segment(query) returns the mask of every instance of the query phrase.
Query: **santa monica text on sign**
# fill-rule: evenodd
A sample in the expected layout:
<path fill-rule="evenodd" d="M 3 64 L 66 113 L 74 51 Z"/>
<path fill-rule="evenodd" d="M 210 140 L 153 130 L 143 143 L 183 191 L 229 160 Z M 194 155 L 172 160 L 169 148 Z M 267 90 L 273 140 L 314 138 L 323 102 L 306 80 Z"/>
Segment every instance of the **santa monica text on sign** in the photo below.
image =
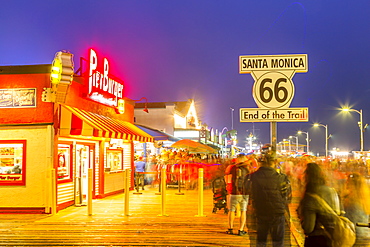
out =
<path fill-rule="evenodd" d="M 291 70 L 297 72 L 307 72 L 308 68 L 307 55 L 305 54 L 298 54 L 294 55 L 266 55 L 244 56 L 239 56 L 239 73 L 249 73 L 252 71 L 263 71 L 280 70 L 278 71 L 285 70 Z"/>
<path fill-rule="evenodd" d="M 308 122 L 308 108 L 297 108 L 277 109 L 273 109 L 251 108 L 240 108 L 240 122 Z"/>

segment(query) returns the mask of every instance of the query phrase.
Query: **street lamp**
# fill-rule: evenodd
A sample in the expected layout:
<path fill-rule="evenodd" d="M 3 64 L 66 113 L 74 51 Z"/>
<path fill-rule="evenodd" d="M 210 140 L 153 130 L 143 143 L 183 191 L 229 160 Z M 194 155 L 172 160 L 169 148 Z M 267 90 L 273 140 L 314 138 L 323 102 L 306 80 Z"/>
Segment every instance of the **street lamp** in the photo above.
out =
<path fill-rule="evenodd" d="M 132 100 L 136 102 L 140 101 L 145 100 L 144 108 L 143 111 L 147 113 L 149 113 L 147 106 L 148 102 L 147 98 L 145 97 L 140 98 L 142 99 L 136 100 Z"/>
<path fill-rule="evenodd" d="M 358 110 L 347 108 L 342 108 L 342 111 L 347 112 L 353 111 L 354 112 L 358 113 L 360 116 L 360 122 L 358 122 L 358 123 L 360 130 L 360 151 L 362 152 L 364 149 L 364 139 L 363 134 L 368 125 L 367 123 L 364 127 L 363 122 L 363 120 L 362 109 L 358 111 Z"/>
<path fill-rule="evenodd" d="M 319 123 L 314 123 L 314 127 L 317 127 L 321 126 L 325 128 L 326 134 L 325 150 L 325 156 L 328 157 L 328 141 L 330 137 L 329 135 L 328 137 L 328 125 L 324 125 Z"/>
<path fill-rule="evenodd" d="M 247 136 L 247 139 L 249 143 L 250 152 L 252 152 L 253 148 L 253 141 L 257 139 L 256 138 L 251 132 L 248 138 Z"/>
<path fill-rule="evenodd" d="M 231 129 L 233 130 L 234 129 L 233 122 L 233 116 L 234 108 L 230 108 L 231 110 Z"/>
<path fill-rule="evenodd" d="M 277 142 L 277 147 L 278 147 L 277 149 L 278 151 L 280 146 L 280 152 L 281 152 L 283 148 L 282 147 L 282 143 L 280 142 L 278 144 Z"/>
<path fill-rule="evenodd" d="M 284 143 L 287 141 L 288 143 L 288 149 L 290 153 L 291 150 L 291 143 L 289 139 L 283 139 Z"/>
<path fill-rule="evenodd" d="M 298 137 L 296 136 L 289 136 L 290 140 L 291 139 L 294 137 L 296 140 L 296 152 L 298 152 L 298 145 L 299 147 L 298 141 Z"/>
<path fill-rule="evenodd" d="M 310 142 L 309 137 L 309 133 L 307 132 L 299 131 L 296 133 L 301 134 L 302 134 L 302 133 L 306 135 L 307 139 L 306 137 L 307 145 L 307 154 L 309 154 L 309 140 Z"/>

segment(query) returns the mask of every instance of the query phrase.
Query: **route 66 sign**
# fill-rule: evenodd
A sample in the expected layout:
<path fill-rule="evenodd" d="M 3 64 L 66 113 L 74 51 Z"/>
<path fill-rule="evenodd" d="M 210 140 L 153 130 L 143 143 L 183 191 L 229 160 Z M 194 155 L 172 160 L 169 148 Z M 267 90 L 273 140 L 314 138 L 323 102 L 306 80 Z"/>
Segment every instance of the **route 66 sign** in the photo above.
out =
<path fill-rule="evenodd" d="M 271 55 L 261 56 L 257 55 L 253 56 L 239 56 L 239 73 L 251 73 L 255 81 L 253 88 L 253 96 L 255 101 L 259 108 L 275 109 L 282 108 L 289 108 L 290 105 L 294 96 L 294 86 L 292 78 L 296 72 L 307 72 L 308 70 L 307 54 L 299 54 L 295 55 Z"/>

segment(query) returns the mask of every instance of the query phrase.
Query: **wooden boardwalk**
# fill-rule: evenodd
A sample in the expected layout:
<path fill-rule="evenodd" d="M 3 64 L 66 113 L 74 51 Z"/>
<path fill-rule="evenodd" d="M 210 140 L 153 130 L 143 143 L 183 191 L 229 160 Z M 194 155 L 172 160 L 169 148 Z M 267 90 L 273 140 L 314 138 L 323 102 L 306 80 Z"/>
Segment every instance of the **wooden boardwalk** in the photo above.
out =
<path fill-rule="evenodd" d="M 221 211 L 212 214 L 213 204 L 213 195 L 211 190 L 204 190 L 204 199 L 203 216 L 198 216 L 198 190 L 183 191 L 185 195 L 176 195 L 177 189 L 167 189 L 165 212 L 168 216 L 162 216 L 161 196 L 154 193 L 158 190 L 148 188 L 139 196 L 130 191 L 129 216 L 124 216 L 124 193 L 103 199 L 93 201 L 93 216 L 87 216 L 87 207 L 70 207 L 53 216 L 43 215 L 0 215 L 0 246 L 255 246 L 256 231 L 255 226 L 248 222 L 249 234 L 244 236 L 230 235 L 226 234 L 227 224 L 227 216 Z M 285 238 L 285 246 L 303 246 L 303 236 L 299 228 L 299 223 L 295 217 L 296 202 L 291 205 L 291 228 L 287 227 Z M 238 217 L 233 225 L 238 226 Z"/>

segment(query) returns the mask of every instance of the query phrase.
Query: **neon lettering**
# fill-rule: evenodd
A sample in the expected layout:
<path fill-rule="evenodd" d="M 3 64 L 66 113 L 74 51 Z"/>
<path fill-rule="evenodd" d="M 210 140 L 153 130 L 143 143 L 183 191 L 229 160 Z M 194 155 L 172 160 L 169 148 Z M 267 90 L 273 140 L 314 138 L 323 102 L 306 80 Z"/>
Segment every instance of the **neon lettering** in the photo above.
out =
<path fill-rule="evenodd" d="M 124 85 L 121 83 L 109 77 L 109 62 L 107 58 L 104 58 L 103 63 L 103 72 L 98 71 L 98 58 L 96 52 L 92 49 L 90 49 L 89 74 L 89 80 L 88 93 L 89 97 L 102 103 L 114 106 L 117 106 L 118 99 L 121 99 L 123 96 L 123 91 Z"/>

